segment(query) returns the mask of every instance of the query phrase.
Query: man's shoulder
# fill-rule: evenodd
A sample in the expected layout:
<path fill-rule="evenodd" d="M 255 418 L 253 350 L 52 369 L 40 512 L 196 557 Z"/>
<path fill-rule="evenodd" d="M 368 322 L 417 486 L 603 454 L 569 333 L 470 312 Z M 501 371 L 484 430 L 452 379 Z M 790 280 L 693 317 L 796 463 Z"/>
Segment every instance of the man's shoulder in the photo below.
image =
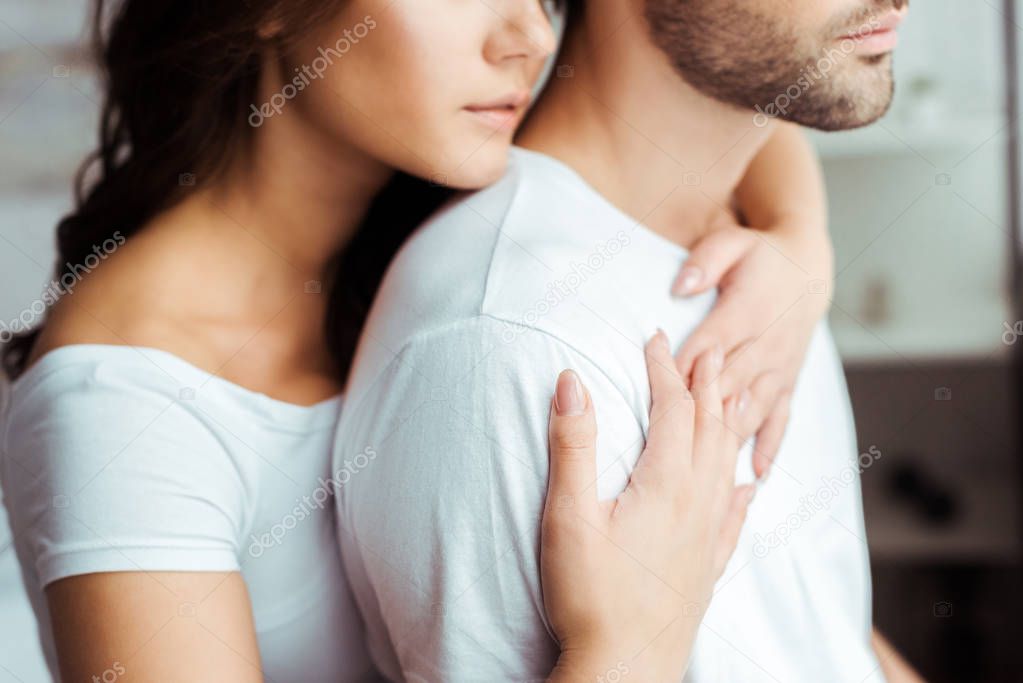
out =
<path fill-rule="evenodd" d="M 355 398 L 384 375 L 412 371 L 452 377 L 477 367 L 491 379 L 518 375 L 520 382 L 535 377 L 552 382 L 562 368 L 585 365 L 612 378 L 618 388 L 641 384 L 632 377 L 646 378 L 642 365 L 642 334 L 635 335 L 634 306 L 622 298 L 621 281 L 610 266 L 625 242 L 601 250 L 600 209 L 568 173 L 537 153 L 514 154 L 506 176 L 486 189 L 459 197 L 424 224 L 402 249 L 387 274 L 366 327 L 349 384 L 350 397 Z"/>
<path fill-rule="evenodd" d="M 516 154 L 504 177 L 485 189 L 461 195 L 433 215 L 400 249 L 384 278 L 367 325 L 368 335 L 384 340 L 395 350 L 421 334 L 463 325 L 484 334 L 487 320 L 497 321 L 500 336 L 519 336 L 509 326 L 536 327 L 535 321 L 561 302 L 552 300 L 550 286 L 560 272 L 566 250 L 580 242 L 565 219 L 570 201 L 544 181 L 544 166 L 530 155 Z"/>
<path fill-rule="evenodd" d="M 507 172 L 495 183 L 483 189 L 458 195 L 430 218 L 405 243 L 391 265 L 383 286 L 384 290 L 426 309 L 445 303 L 452 314 L 487 313 L 485 300 L 488 288 L 495 280 L 511 273 L 519 285 L 507 293 L 523 291 L 529 281 L 545 281 L 549 276 L 545 255 L 571 234 L 571 226 L 565 224 L 564 211 L 555 211 L 573 202 L 551 185 L 548 169 L 532 154 L 517 153 L 512 156 Z M 457 311 L 450 304 L 458 304 Z"/>
<path fill-rule="evenodd" d="M 348 391 L 349 404 L 374 391 L 373 387 L 386 387 L 391 394 L 397 386 L 406 398 L 456 385 L 492 385 L 486 390 L 496 392 L 501 384 L 516 383 L 523 391 L 541 379 L 553 381 L 560 370 L 587 362 L 587 355 L 564 338 L 541 329 L 526 327 L 514 321 L 479 313 L 471 313 L 442 321 L 429 321 L 418 327 L 411 326 L 388 339 L 382 339 L 374 330 L 363 337 Z"/>
<path fill-rule="evenodd" d="M 492 186 L 476 192 L 460 194 L 430 217 L 403 245 L 388 268 L 376 299 L 370 325 L 398 317 L 404 320 L 406 329 L 418 331 L 442 326 L 480 311 L 496 247 L 519 185 L 519 175 L 510 172 Z"/>

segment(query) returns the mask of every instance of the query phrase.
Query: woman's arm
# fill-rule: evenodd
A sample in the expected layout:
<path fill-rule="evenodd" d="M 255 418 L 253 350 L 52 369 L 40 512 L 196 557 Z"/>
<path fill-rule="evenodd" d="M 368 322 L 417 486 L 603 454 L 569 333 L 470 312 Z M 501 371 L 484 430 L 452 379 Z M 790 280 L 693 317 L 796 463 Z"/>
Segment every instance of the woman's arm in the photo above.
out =
<path fill-rule="evenodd" d="M 723 393 L 767 406 L 765 422 L 758 428 L 754 465 L 757 476 L 764 476 L 779 447 L 787 423 L 789 399 L 813 333 L 830 306 L 833 272 L 833 252 L 827 228 L 827 207 L 822 175 L 816 156 L 800 130 L 792 124 L 778 123 L 777 129 L 750 166 L 735 195 L 748 228 L 737 224 L 732 216 L 722 214 L 715 229 L 693 248 L 675 283 L 674 293 L 685 297 L 718 286 L 720 296 L 713 310 L 687 341 L 681 353 L 682 372 L 687 375 L 695 359 L 714 343 L 722 343 L 727 351 L 722 383 Z"/>
<path fill-rule="evenodd" d="M 817 156 L 801 129 L 794 124 L 778 122 L 775 131 L 748 168 L 736 191 L 736 197 L 746 225 L 761 226 L 781 226 L 788 223 L 803 224 L 801 235 L 809 245 L 830 253 L 830 241 L 827 231 L 827 201 L 823 178 Z"/>
<path fill-rule="evenodd" d="M 717 380 L 724 358 L 720 347 L 701 356 L 695 364 L 692 392 L 687 388 L 670 353 L 667 338 L 661 332 L 646 347 L 652 401 L 647 444 L 623 493 L 614 501 L 598 504 L 596 492 L 596 425 L 591 397 L 573 371 L 564 371 L 559 378 L 550 418 L 550 478 L 542 525 L 540 559 L 544 606 L 562 649 L 558 665 L 547 680 L 559 683 L 606 680 L 630 674 L 630 679 L 645 681 L 682 680 L 696 632 L 718 579 L 733 553 L 754 487 L 734 485 L 735 460 L 741 441 L 737 401 L 721 399 Z"/>
<path fill-rule="evenodd" d="M 924 679 L 878 630 L 874 628 L 871 634 L 871 644 L 879 661 L 881 670 L 886 681 L 890 683 L 925 683 Z"/>
<path fill-rule="evenodd" d="M 92 573 L 58 580 L 45 588 L 62 681 L 108 680 L 104 672 L 113 670 L 119 680 L 255 683 L 263 680 L 259 653 L 247 590 L 240 573 L 188 572 L 139 572 Z"/>

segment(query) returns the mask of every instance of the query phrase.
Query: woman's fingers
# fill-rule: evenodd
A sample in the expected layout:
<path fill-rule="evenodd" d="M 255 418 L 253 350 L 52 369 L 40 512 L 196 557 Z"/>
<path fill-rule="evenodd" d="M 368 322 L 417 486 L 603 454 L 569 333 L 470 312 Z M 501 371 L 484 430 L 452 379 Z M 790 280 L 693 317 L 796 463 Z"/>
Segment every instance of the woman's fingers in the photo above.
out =
<path fill-rule="evenodd" d="M 691 396 L 678 372 L 671 354 L 668 340 L 663 331 L 659 331 L 648 343 L 645 349 L 651 393 L 650 426 L 647 437 L 647 446 L 637 466 L 656 467 L 666 474 L 676 473 L 692 462 L 692 436 L 695 407 Z"/>
<path fill-rule="evenodd" d="M 766 477 L 779 450 L 788 424 L 791 394 L 785 391 L 777 398 L 771 411 L 763 425 L 757 433 L 757 438 L 754 450 L 753 461 L 754 472 L 757 477 L 762 479 Z"/>
<path fill-rule="evenodd" d="M 565 370 L 559 375 L 555 396 L 552 402 L 549 426 L 550 472 L 545 516 L 571 510 L 589 519 L 595 518 L 598 510 L 596 487 L 596 440 L 597 430 L 593 406 L 588 393 L 577 374 L 571 370 Z"/>
<path fill-rule="evenodd" d="M 716 346 L 711 350 L 706 352 L 698 358 L 694 366 L 692 389 L 696 406 L 694 443 L 693 448 L 694 468 L 704 466 L 717 470 L 721 465 L 724 426 L 724 408 L 718 384 L 718 380 L 723 366 L 724 354 L 720 346 Z"/>
<path fill-rule="evenodd" d="M 722 219 L 723 225 L 714 229 L 691 248 L 689 256 L 676 278 L 671 291 L 676 296 L 689 296 L 706 291 L 718 285 L 723 276 L 736 265 L 753 245 L 755 237 L 749 230 L 738 225 L 733 218 Z"/>
<path fill-rule="evenodd" d="M 721 393 L 726 396 L 736 395 L 745 387 L 749 387 L 755 379 L 759 375 L 775 360 L 775 356 L 770 354 L 765 345 L 758 344 L 758 339 L 748 338 L 738 342 L 726 352 L 724 367 L 720 381 Z"/>
<path fill-rule="evenodd" d="M 676 357 L 678 369 L 684 378 L 689 378 L 696 358 L 710 350 L 717 344 L 721 344 L 728 356 L 732 356 L 739 349 L 752 340 L 750 333 L 750 313 L 749 304 L 733 294 L 723 294 L 709 313 L 689 337 Z"/>
<path fill-rule="evenodd" d="M 742 527 L 745 521 L 749 505 L 753 499 L 756 489 L 755 485 L 750 484 L 734 488 L 725 517 L 721 526 L 715 566 L 718 577 L 722 573 L 735 550 Z"/>
<path fill-rule="evenodd" d="M 743 406 L 743 410 L 736 413 L 734 422 L 730 422 L 728 426 L 745 442 L 761 430 L 770 414 L 774 411 L 783 393 L 784 381 L 781 371 L 771 371 L 760 374 L 749 387 L 740 391 L 736 395 L 739 401 Z"/>

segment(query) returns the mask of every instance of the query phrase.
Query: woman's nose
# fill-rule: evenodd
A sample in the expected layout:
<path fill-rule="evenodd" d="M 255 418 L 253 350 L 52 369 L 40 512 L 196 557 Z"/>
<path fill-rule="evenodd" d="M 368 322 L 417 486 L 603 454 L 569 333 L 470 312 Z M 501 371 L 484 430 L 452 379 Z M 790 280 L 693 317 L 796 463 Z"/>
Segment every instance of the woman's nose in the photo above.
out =
<path fill-rule="evenodd" d="M 496 63 L 510 59 L 544 59 L 556 50 L 556 37 L 552 26 L 540 0 L 513 0 L 506 3 L 497 3 L 493 10 L 500 13 L 500 26 L 488 42 L 486 53 L 487 60 Z"/>

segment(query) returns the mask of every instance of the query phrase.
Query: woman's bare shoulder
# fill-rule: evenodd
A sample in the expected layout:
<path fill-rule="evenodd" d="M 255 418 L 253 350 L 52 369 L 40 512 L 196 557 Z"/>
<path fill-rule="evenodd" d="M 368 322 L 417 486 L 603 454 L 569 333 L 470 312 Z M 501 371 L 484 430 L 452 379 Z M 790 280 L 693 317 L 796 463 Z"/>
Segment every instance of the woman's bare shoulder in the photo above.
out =
<path fill-rule="evenodd" d="M 45 324 L 30 356 L 30 364 L 49 351 L 62 346 L 88 344 L 144 346 L 163 349 L 204 365 L 203 345 L 197 342 L 197 323 L 204 317 L 203 306 L 209 297 L 196 296 L 203 288 L 202 273 L 196 272 L 190 253 L 200 247 L 183 236 L 175 235 L 173 231 L 144 231 L 126 240 L 97 263 L 73 265 L 68 270 L 75 273 L 74 281 L 69 277 L 50 283 L 47 290 L 54 301 L 47 312 Z"/>

